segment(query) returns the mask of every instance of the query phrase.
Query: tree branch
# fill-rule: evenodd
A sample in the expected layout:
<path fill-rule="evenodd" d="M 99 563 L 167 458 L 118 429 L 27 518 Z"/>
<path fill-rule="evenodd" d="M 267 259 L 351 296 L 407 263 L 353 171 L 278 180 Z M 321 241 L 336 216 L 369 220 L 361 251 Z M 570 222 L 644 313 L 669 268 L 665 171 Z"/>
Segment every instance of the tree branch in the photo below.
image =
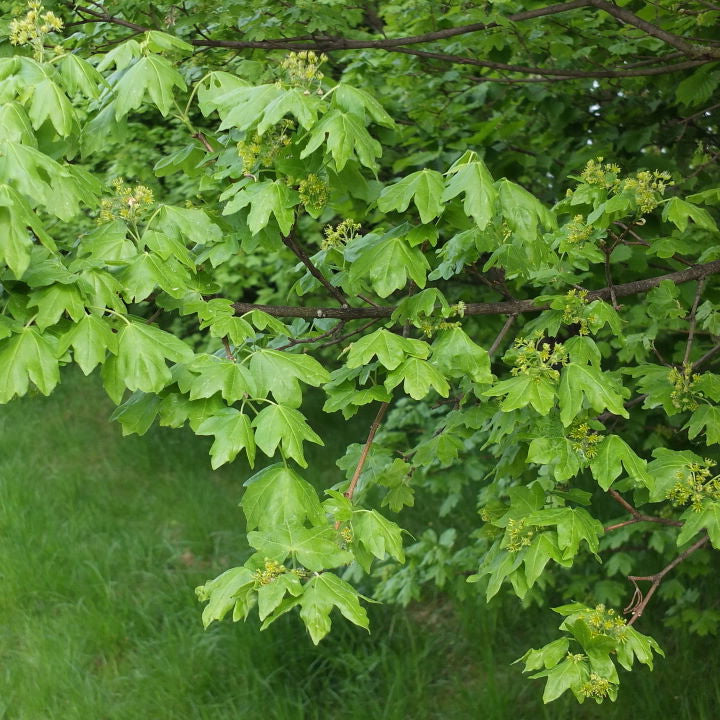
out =
<path fill-rule="evenodd" d="M 664 568 L 656 574 L 648 576 L 628 576 L 628 579 L 632 581 L 635 588 L 634 594 L 629 605 L 625 608 L 624 613 L 633 615 L 627 625 L 633 625 L 637 619 L 642 615 L 648 603 L 664 578 L 669 572 L 688 557 L 706 544 L 709 539 L 707 534 L 682 553 Z M 650 581 L 651 585 L 644 597 L 637 584 L 638 581 Z"/>
<path fill-rule="evenodd" d="M 379 408 L 376 416 L 372 424 L 364 447 L 347 490 L 344 492 L 345 498 L 352 499 L 354 493 L 375 436 L 380 425 L 389 406 L 389 402 L 382 402 Z"/>
<path fill-rule="evenodd" d="M 683 365 L 687 365 L 691 354 L 696 326 L 697 320 L 696 314 L 705 284 L 707 278 L 703 277 L 698 280 L 695 296 L 690 315 L 690 319 L 689 332 L 683 361 Z"/>
<path fill-rule="evenodd" d="M 683 522 L 660 517 L 642 514 L 617 491 L 611 488 L 608 492 L 610 496 L 632 515 L 632 519 L 607 526 L 603 529 L 605 533 L 633 524 L 641 522 L 648 522 L 661 524 L 671 526 L 681 527 Z"/>
<path fill-rule="evenodd" d="M 235 302 L 234 307 L 237 314 L 242 314 L 257 309 L 276 317 L 326 318 L 353 319 L 390 317 L 395 310 L 395 306 L 383 306 L 356 308 L 352 307 L 316 307 L 267 305 L 239 302 Z M 698 279 L 720 272 L 720 259 L 712 262 L 695 266 L 679 271 L 614 286 L 615 298 L 624 297 L 645 292 L 657 286 L 666 279 L 678 284 Z M 549 308 L 548 304 L 537 304 L 533 299 L 511 301 L 480 303 L 467 303 L 464 311 L 464 315 L 515 315 L 528 312 L 539 312 Z M 611 289 L 607 287 L 588 292 L 587 301 L 598 299 L 605 300 L 611 298 Z"/>

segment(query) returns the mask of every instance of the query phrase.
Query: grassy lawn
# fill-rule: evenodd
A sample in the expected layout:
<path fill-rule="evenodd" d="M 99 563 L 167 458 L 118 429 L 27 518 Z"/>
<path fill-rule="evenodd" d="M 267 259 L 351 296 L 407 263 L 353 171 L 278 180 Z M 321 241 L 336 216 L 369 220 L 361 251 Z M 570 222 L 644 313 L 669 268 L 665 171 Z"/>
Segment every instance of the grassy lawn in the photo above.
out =
<path fill-rule="evenodd" d="M 371 607 L 372 635 L 336 619 L 333 634 L 316 650 L 297 619 L 287 615 L 261 635 L 253 620 L 246 625 L 226 622 L 203 631 L 193 587 L 246 557 L 242 514 L 237 506 L 246 469 L 238 465 L 211 472 L 206 441 L 183 431 L 155 429 L 143 437 L 120 438 L 120 427 L 106 420 L 113 409 L 92 380 L 72 376 L 51 399 L 28 398 L 0 409 L 0 719 L 5 720 L 144 720 L 346 718 L 380 719 L 465 718 L 664 718 L 713 719 L 720 716 L 720 661 L 713 639 L 687 640 L 661 629 L 656 633 L 670 656 L 652 674 L 642 669 L 624 683 L 618 704 L 612 707 L 561 701 L 543 709 L 540 683 L 526 681 L 510 662 L 533 643 L 550 640 L 533 627 L 532 613 L 518 613 L 511 599 L 505 611 L 474 606 L 455 607 L 442 596 L 406 610 L 382 606 Z M 345 438 L 339 437 L 336 448 L 321 449 L 314 458 L 335 458 Z M 326 479 L 335 473 L 331 460 L 322 460 Z"/>

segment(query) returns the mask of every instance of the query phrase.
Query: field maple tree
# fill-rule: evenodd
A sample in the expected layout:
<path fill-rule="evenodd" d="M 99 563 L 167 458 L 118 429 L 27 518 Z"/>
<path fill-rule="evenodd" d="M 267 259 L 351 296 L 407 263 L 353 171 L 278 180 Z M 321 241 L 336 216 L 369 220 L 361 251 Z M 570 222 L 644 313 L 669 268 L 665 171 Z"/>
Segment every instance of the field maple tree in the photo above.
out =
<path fill-rule="evenodd" d="M 377 2 L 232 0 L 141 3 L 0 3 L 0 400 L 54 390 L 69 363 L 100 375 L 124 432 L 143 434 L 155 423 L 212 437 L 211 466 L 235 462 L 248 481 L 241 500 L 253 555 L 198 589 L 205 623 L 257 614 L 263 627 L 296 610 L 315 644 L 330 631 L 332 610 L 366 629 L 365 595 L 407 604 L 433 583 L 462 598 L 472 592 L 555 609 L 562 619 L 556 640 L 523 656 L 525 670 L 544 680 L 546 703 L 570 689 L 579 701 L 616 699 L 620 667 L 651 666 L 661 646 L 639 630 L 644 612 L 665 612 L 669 623 L 698 633 L 716 632 L 720 615 L 700 593 L 720 550 L 720 376 L 712 372 L 720 356 L 718 115 L 719 5 L 706 1 L 442 2 L 427 0 Z M 346 448 L 333 487 L 318 487 L 304 450 L 360 411 L 370 417 L 368 434 Z M 305 407 L 319 397 L 328 421 L 311 428 Z"/>

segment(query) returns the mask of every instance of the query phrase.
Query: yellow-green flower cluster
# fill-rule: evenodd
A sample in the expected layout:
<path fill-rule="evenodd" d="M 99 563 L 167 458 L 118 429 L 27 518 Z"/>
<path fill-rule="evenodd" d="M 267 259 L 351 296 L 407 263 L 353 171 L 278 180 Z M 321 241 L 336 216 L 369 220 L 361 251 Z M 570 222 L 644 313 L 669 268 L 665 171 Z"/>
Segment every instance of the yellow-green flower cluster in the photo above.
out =
<path fill-rule="evenodd" d="M 713 460 L 706 459 L 701 463 L 689 463 L 687 474 L 680 470 L 675 474 L 678 481 L 668 493 L 667 498 L 676 506 L 680 506 L 690 504 L 693 511 L 698 512 L 702 511 L 705 502 L 709 500 L 720 500 L 720 476 L 712 474 L 711 469 L 715 464 Z"/>
<path fill-rule="evenodd" d="M 287 82 L 294 87 L 300 87 L 305 89 L 305 94 L 310 94 L 314 89 L 318 94 L 322 94 L 320 83 L 324 76 L 320 69 L 321 65 L 329 59 L 324 53 L 319 55 L 310 49 L 309 51 L 291 52 L 281 63 Z"/>
<path fill-rule="evenodd" d="M 590 630 L 592 637 L 597 637 L 601 635 L 609 636 L 618 640 L 624 640 L 627 628 L 625 620 L 616 614 L 613 609 L 607 609 L 604 604 L 597 604 L 595 609 L 583 614 L 582 619 L 586 624 Z"/>
<path fill-rule="evenodd" d="M 672 184 L 671 177 L 667 171 L 640 171 L 631 176 L 624 178 L 620 177 L 620 167 L 613 163 L 603 163 L 603 158 L 599 157 L 594 160 L 590 160 L 581 174 L 581 178 L 585 183 L 602 187 L 617 194 L 626 193 L 633 195 L 639 214 L 647 214 L 658 206 L 667 187 Z"/>
<path fill-rule="evenodd" d="M 296 128 L 293 121 L 287 118 L 282 120 L 279 124 L 262 136 L 256 133 L 250 138 L 237 143 L 237 151 L 246 172 L 251 172 L 256 166 L 267 167 L 271 166 L 275 157 L 280 150 L 291 143 L 290 133 Z"/>
<path fill-rule="evenodd" d="M 329 197 L 329 186 L 320 177 L 312 173 L 299 182 L 298 189 L 301 202 L 308 208 L 314 211 L 319 211 L 327 204 Z"/>
<path fill-rule="evenodd" d="M 694 411 L 699 407 L 698 400 L 702 398 L 702 394 L 696 388 L 697 381 L 700 379 L 700 375 L 692 372 L 691 366 L 685 365 L 681 371 L 677 368 L 673 368 L 669 371 L 668 378 L 673 385 L 673 390 L 671 393 L 671 400 L 673 405 L 678 409 L 684 411 Z"/>
<path fill-rule="evenodd" d="M 141 218 L 153 205 L 154 201 L 152 190 L 142 184 L 133 187 L 126 184 L 123 178 L 117 178 L 112 181 L 113 193 L 112 198 L 106 198 L 101 201 L 100 211 L 98 222 L 103 223 L 118 219 L 134 222 Z"/>
<path fill-rule="evenodd" d="M 514 346 L 517 352 L 514 361 L 515 367 L 510 371 L 513 376 L 524 375 L 536 378 L 544 378 L 552 380 L 559 380 L 559 371 L 553 366 L 562 366 L 567 364 L 569 360 L 568 354 L 563 345 L 559 343 L 552 345 L 546 342 L 541 343 L 542 333 L 536 332 L 529 338 L 518 337 L 515 341 Z"/>
<path fill-rule="evenodd" d="M 587 302 L 588 290 L 581 290 L 571 289 L 566 295 L 566 299 L 563 308 L 562 322 L 566 324 L 579 324 L 579 335 L 585 335 L 589 334 L 589 321 L 593 319 L 592 317 L 585 317 L 584 313 Z"/>
<path fill-rule="evenodd" d="M 614 163 L 603 163 L 604 157 L 598 157 L 595 159 L 591 159 L 586 165 L 580 176 L 583 182 L 592 185 L 598 185 L 608 189 L 612 188 L 616 185 L 618 176 L 620 172 L 620 167 Z"/>
<path fill-rule="evenodd" d="M 32 0 L 28 3 L 28 10 L 24 18 L 17 18 L 12 20 L 9 27 L 9 38 L 12 45 L 29 45 L 33 47 L 35 59 L 41 61 L 43 57 L 45 39 L 48 34 L 59 31 L 63 28 L 63 21 L 51 11 L 44 12 L 44 8 L 40 2 Z"/>
<path fill-rule="evenodd" d="M 581 245 L 587 241 L 591 236 L 594 230 L 592 225 L 586 224 L 582 215 L 576 215 L 570 223 L 565 228 L 567 242 L 574 245 Z"/>
<path fill-rule="evenodd" d="M 267 558 L 265 560 L 263 569 L 258 569 L 254 574 L 255 584 L 259 586 L 270 584 L 278 576 L 287 572 L 287 568 L 283 565 L 271 559 Z"/>
<path fill-rule="evenodd" d="M 535 534 L 535 528 L 526 526 L 525 518 L 517 520 L 510 518 L 507 523 L 504 547 L 511 553 L 515 553 L 530 545 Z"/>
<path fill-rule="evenodd" d="M 580 691 L 584 697 L 589 698 L 601 699 L 607 696 L 610 688 L 610 683 L 607 679 L 600 676 L 596 673 L 591 673 L 588 681 L 587 681 L 581 686 Z"/>
<path fill-rule="evenodd" d="M 619 182 L 617 192 L 630 192 L 634 194 L 635 202 L 641 214 L 649 213 L 658 206 L 667 186 L 671 184 L 669 172 L 664 171 L 640 171 L 633 177 L 629 177 Z"/>
<path fill-rule="evenodd" d="M 324 228 L 324 233 L 325 237 L 321 244 L 322 249 L 325 250 L 336 248 L 340 248 L 357 236 L 361 226 L 351 218 L 347 218 L 334 227 L 329 225 Z"/>
<path fill-rule="evenodd" d="M 568 434 L 571 445 L 574 451 L 585 461 L 589 461 L 595 458 L 597 454 L 597 446 L 603 439 L 601 435 L 590 428 L 588 424 L 583 422 L 572 426 Z"/>
<path fill-rule="evenodd" d="M 340 535 L 342 539 L 345 544 L 350 544 L 353 540 L 353 533 L 350 527 L 346 526 L 340 531 Z"/>
<path fill-rule="evenodd" d="M 461 327 L 461 322 L 452 322 L 444 320 L 437 320 L 423 317 L 417 320 L 417 326 L 423 333 L 427 337 L 432 337 L 434 333 L 441 330 L 450 329 Z"/>

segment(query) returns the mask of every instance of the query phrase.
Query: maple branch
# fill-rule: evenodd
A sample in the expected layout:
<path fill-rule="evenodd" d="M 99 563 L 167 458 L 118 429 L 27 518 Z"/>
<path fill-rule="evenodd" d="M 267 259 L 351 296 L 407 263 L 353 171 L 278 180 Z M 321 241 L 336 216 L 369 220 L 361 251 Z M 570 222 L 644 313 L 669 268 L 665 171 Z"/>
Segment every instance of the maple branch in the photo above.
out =
<path fill-rule="evenodd" d="M 309 271 L 328 291 L 343 307 L 348 307 L 347 300 L 341 291 L 336 287 L 332 285 L 329 281 L 311 260 L 300 244 L 296 240 L 294 235 L 295 227 L 295 223 L 289 234 L 282 238 L 284 244 L 296 255 Z M 297 216 L 295 222 L 297 222 Z"/>
<path fill-rule="evenodd" d="M 488 354 L 491 358 L 497 350 L 516 318 L 518 314 L 513 314 L 508 316 L 503 326 L 496 337 L 488 351 Z"/>
<path fill-rule="evenodd" d="M 693 45 L 682 38 L 642 19 L 633 13 L 626 9 L 610 3 L 605 0 L 590 0 L 591 5 L 611 15 L 621 22 L 636 27 L 649 35 L 657 38 L 678 50 L 689 57 L 697 57 L 705 53 L 706 50 Z"/>
<path fill-rule="evenodd" d="M 353 39 L 340 36 L 316 36 L 309 38 L 282 38 L 253 41 L 213 40 L 206 37 L 187 39 L 190 44 L 201 49 L 215 48 L 299 51 L 308 50 L 324 52 L 371 49 L 402 53 L 457 64 L 472 65 L 496 70 L 561 79 L 589 78 L 636 77 L 662 74 L 689 69 L 719 59 L 720 51 L 696 46 L 641 19 L 628 11 L 601 0 L 573 0 L 506 16 L 504 22 L 475 23 L 407 37 L 374 39 Z M 587 71 L 579 70 L 529 67 L 495 62 L 463 56 L 412 49 L 408 46 L 441 40 L 495 28 L 505 27 L 505 21 L 518 22 L 562 13 L 585 7 L 595 7 L 608 13 L 625 23 L 632 25 L 678 49 L 684 55 L 693 59 L 684 62 L 652 68 L 624 68 Z M 86 22 L 104 22 L 130 28 L 138 32 L 148 32 L 152 29 L 97 10 L 75 4 L 69 6 Z M 509 82 L 488 76 L 487 80 Z"/>
<path fill-rule="evenodd" d="M 389 402 L 382 402 L 379 408 L 376 416 L 370 428 L 369 433 L 348 488 L 343 495 L 347 498 L 352 499 L 354 493 L 368 455 L 372 445 L 373 441 L 378 429 L 389 406 Z"/>
<path fill-rule="evenodd" d="M 234 307 L 237 314 L 241 315 L 247 312 L 257 309 L 276 317 L 327 318 L 354 319 L 390 317 L 396 309 L 396 306 L 352 307 L 318 307 L 267 305 L 239 302 L 235 302 Z M 706 264 L 696 265 L 679 271 L 613 286 L 616 298 L 629 296 L 648 291 L 666 280 L 679 284 L 702 278 L 720 272 L 720 259 Z M 480 303 L 466 303 L 464 315 L 515 315 L 528 312 L 540 312 L 549 308 L 549 304 L 537 304 L 534 299 Z M 587 300 L 606 299 L 611 297 L 610 286 L 598 290 L 588 291 Z"/>
<path fill-rule="evenodd" d="M 629 605 L 625 608 L 624 613 L 633 615 L 628 622 L 628 625 L 633 625 L 637 619 L 642 615 L 649 601 L 659 586 L 665 576 L 679 564 L 692 554 L 705 545 L 710 538 L 706 535 L 696 542 L 677 557 L 663 569 L 654 575 L 644 576 L 628 576 L 635 588 L 633 596 Z M 650 581 L 651 585 L 644 597 L 636 582 L 639 581 Z"/>
<path fill-rule="evenodd" d="M 698 279 L 696 291 L 690 315 L 689 332 L 683 361 L 683 365 L 687 365 L 691 354 L 696 327 L 697 319 L 696 315 L 698 307 L 706 281 L 705 277 Z"/>
<path fill-rule="evenodd" d="M 642 514 L 617 491 L 613 489 L 608 491 L 610 496 L 632 515 L 632 519 L 624 521 L 611 525 L 605 527 L 603 532 L 607 533 L 620 528 L 633 524 L 641 522 L 649 522 L 672 526 L 680 527 L 684 524 L 680 521 L 654 516 Z"/>

